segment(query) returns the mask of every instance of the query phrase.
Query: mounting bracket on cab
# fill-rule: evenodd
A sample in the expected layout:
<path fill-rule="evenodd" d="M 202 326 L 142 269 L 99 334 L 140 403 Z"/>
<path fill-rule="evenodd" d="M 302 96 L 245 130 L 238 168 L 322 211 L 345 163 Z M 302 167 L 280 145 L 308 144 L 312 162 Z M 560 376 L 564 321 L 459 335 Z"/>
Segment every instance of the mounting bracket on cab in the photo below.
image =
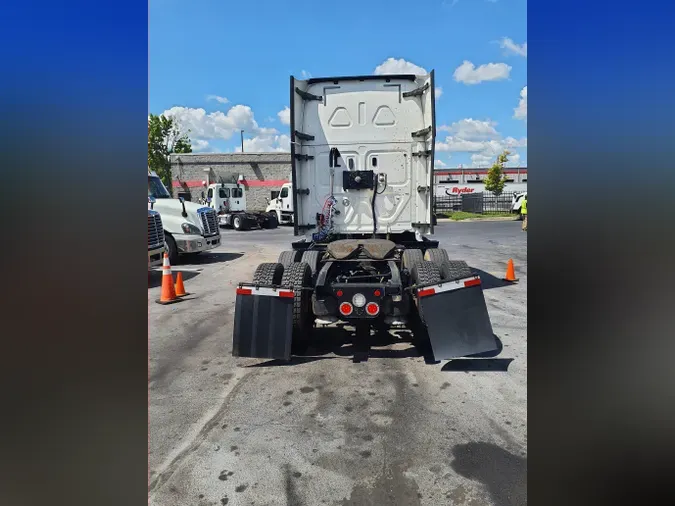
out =
<path fill-rule="evenodd" d="M 426 84 L 421 87 L 402 94 L 402 97 L 406 98 L 414 96 L 423 95 L 423 94 L 429 87 L 429 83 L 427 82 Z"/>
<path fill-rule="evenodd" d="M 310 189 L 297 189 L 295 190 L 296 194 L 301 195 L 309 195 L 310 193 Z"/>
<path fill-rule="evenodd" d="M 307 134 L 296 130 L 295 132 L 295 136 L 302 140 L 310 141 L 315 139 L 316 138 L 312 135 Z"/>
<path fill-rule="evenodd" d="M 321 96 L 315 95 L 302 90 L 296 86 L 295 91 L 295 92 L 301 97 L 306 100 L 312 100 L 323 101 L 323 97 Z"/>
<path fill-rule="evenodd" d="M 423 150 L 425 151 L 414 152 L 413 151 L 412 156 L 426 157 L 431 156 L 432 152 L 432 150 Z"/>
<path fill-rule="evenodd" d="M 413 137 L 424 137 L 428 136 L 431 132 L 432 128 L 431 126 L 428 127 L 411 133 L 412 138 Z"/>
<path fill-rule="evenodd" d="M 315 156 L 311 155 L 303 154 L 296 153 L 294 156 L 296 160 L 305 161 L 313 160 Z"/>

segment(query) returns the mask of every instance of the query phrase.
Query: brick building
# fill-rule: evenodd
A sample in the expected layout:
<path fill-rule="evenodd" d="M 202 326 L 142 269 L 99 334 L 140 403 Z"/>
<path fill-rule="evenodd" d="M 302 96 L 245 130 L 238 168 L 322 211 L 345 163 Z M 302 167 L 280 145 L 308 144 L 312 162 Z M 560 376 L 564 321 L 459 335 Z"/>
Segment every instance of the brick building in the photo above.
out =
<path fill-rule="evenodd" d="M 264 210 L 267 204 L 266 198 L 275 196 L 273 192 L 278 192 L 283 184 L 290 181 L 291 175 L 291 158 L 290 153 L 224 153 L 202 154 L 189 153 L 191 154 L 174 154 L 170 157 L 173 189 L 175 196 L 185 196 L 195 202 L 200 198 L 204 182 L 215 183 L 222 181 L 227 182 L 235 182 L 242 176 L 241 184 L 246 192 L 247 210 L 252 211 Z"/>

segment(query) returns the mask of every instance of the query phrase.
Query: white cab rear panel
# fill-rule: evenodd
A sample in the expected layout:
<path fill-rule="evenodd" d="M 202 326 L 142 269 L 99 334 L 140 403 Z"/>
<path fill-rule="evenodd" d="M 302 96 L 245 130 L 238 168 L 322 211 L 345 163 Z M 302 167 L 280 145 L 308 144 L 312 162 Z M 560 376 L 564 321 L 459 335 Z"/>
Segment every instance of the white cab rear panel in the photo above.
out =
<path fill-rule="evenodd" d="M 343 171 L 372 170 L 377 176 L 386 177 L 386 185 L 380 182 L 375 200 L 375 212 L 378 234 L 395 233 L 419 230 L 423 235 L 432 232 L 434 140 L 435 136 L 434 87 L 433 73 L 423 76 L 373 76 L 300 80 L 291 79 L 291 131 L 292 145 L 296 235 L 311 235 L 316 229 L 297 229 L 298 225 L 314 224 L 331 192 L 330 153 L 332 148 L 339 149 L 338 167 L 334 167 L 333 193 L 340 214 L 334 217 L 335 234 L 373 234 L 372 189 L 343 190 Z M 309 195 L 296 193 L 300 189 L 309 189 Z M 314 97 L 302 96 L 295 88 Z M 310 159 L 299 158 L 295 155 L 310 155 Z M 418 89 L 418 94 L 403 95 Z M 314 137 L 309 140 L 304 134 Z"/>

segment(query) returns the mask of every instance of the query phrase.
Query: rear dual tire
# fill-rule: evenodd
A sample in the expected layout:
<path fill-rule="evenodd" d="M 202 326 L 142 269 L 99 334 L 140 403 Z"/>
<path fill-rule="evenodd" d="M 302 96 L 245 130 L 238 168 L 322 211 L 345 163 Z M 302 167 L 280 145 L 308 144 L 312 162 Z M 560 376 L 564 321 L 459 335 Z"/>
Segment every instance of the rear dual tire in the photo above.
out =
<path fill-rule="evenodd" d="M 293 306 L 293 319 L 292 348 L 294 353 L 303 352 L 307 347 L 310 341 L 314 318 L 312 310 L 311 299 L 312 291 L 305 288 L 311 288 L 313 279 L 311 267 L 307 263 L 301 262 L 291 262 L 284 270 L 281 282 L 282 287 L 293 289 L 294 293 Z"/>

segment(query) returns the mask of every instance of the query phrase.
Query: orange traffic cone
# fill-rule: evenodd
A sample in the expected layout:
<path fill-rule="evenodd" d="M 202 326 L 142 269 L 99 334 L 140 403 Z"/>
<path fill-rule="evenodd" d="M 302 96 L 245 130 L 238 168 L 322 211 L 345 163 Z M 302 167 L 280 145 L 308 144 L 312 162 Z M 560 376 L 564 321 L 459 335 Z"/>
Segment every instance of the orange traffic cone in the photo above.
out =
<path fill-rule="evenodd" d="M 507 268 L 506 275 L 504 279 L 505 281 L 514 282 L 518 281 L 518 280 L 515 276 L 515 271 L 514 264 L 512 259 L 509 259 L 507 264 Z"/>
<path fill-rule="evenodd" d="M 183 282 L 183 278 L 182 273 L 181 271 L 178 271 L 176 276 L 175 291 L 176 296 L 180 297 L 184 296 L 189 295 L 185 290 Z"/>
<path fill-rule="evenodd" d="M 176 295 L 168 254 L 165 253 L 163 262 L 162 289 L 160 299 L 156 300 L 158 304 L 170 304 L 180 300 Z"/>

